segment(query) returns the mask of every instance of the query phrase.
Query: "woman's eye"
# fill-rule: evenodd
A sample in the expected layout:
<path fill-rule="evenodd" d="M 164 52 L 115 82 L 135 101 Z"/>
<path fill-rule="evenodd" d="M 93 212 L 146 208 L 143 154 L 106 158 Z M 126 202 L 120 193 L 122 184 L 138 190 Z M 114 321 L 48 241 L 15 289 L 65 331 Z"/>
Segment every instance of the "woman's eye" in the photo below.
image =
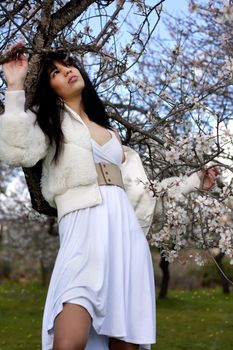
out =
<path fill-rule="evenodd" d="M 58 70 L 54 70 L 56 71 L 53 71 L 52 76 L 54 76 L 58 73 L 60 72 Z"/>

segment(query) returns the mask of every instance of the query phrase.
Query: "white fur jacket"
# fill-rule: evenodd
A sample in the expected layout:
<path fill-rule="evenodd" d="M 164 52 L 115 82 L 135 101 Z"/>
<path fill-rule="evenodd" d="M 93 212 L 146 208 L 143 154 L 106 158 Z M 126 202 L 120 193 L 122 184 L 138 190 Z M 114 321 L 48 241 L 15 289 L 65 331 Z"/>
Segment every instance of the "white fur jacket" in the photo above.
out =
<path fill-rule="evenodd" d="M 65 113 L 62 125 L 62 129 L 64 136 L 64 149 L 57 165 L 51 163 L 54 153 L 54 148 L 48 145 L 48 140 L 36 122 L 36 116 L 30 111 L 24 111 L 25 99 L 25 95 L 24 91 L 11 91 L 6 93 L 5 100 L 5 112 L 0 117 L 0 159 L 17 166 L 30 167 L 34 165 L 41 159 L 43 159 L 41 186 L 42 193 L 44 197 L 52 207 L 57 207 L 58 213 L 58 220 L 67 213 L 74 210 L 94 206 L 100 204 L 102 200 L 97 180 L 97 175 L 93 156 L 89 130 L 78 115 L 74 118 L 68 110 Z M 126 159 L 121 165 L 121 171 L 126 192 L 134 208 L 140 223 L 146 234 L 150 226 L 155 210 L 159 211 L 160 206 L 150 194 L 145 190 L 143 185 L 147 180 L 146 175 L 139 156 L 136 152 L 128 147 L 124 147 Z M 183 183 L 176 187 L 177 194 L 190 192 L 200 185 L 199 176 L 195 173 L 189 177 Z M 172 179 L 167 179 L 162 182 L 172 181 Z M 138 180 L 142 180 L 141 184 Z"/>

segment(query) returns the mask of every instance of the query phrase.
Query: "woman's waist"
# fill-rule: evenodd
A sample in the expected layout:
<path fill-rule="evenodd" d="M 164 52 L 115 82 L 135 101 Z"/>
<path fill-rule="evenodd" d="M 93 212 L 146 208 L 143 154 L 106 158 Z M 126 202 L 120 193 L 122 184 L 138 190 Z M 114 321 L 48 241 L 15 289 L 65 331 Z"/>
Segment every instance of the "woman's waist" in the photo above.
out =
<path fill-rule="evenodd" d="M 116 165 L 103 163 L 98 163 L 100 164 L 96 164 L 97 173 L 98 177 L 96 182 L 86 185 L 81 185 L 73 187 L 68 189 L 62 194 L 55 196 L 55 201 L 57 209 L 58 215 L 58 222 L 66 214 L 75 210 L 77 210 L 95 206 L 101 204 L 103 199 L 103 194 L 110 189 L 117 188 L 124 192 L 125 192 L 120 170 Z"/>
<path fill-rule="evenodd" d="M 124 186 L 121 171 L 118 165 L 110 163 L 100 162 L 99 163 L 95 163 L 97 174 L 97 181 L 99 186 L 104 185 L 115 185 L 120 187 L 124 190 Z"/>

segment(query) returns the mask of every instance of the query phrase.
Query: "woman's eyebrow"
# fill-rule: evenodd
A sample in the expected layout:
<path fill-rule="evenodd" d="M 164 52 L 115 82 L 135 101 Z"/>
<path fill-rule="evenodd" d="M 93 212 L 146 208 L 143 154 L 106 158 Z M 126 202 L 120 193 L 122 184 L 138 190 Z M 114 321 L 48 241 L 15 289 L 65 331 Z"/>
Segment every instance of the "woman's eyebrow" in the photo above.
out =
<path fill-rule="evenodd" d="M 52 64 L 48 69 L 48 75 L 50 76 L 54 71 L 58 69 L 59 68 L 55 65 L 57 64 Z M 60 65 L 67 66 L 68 63 L 69 65 L 72 64 L 68 61 L 62 61 L 58 63 L 62 64 Z"/>

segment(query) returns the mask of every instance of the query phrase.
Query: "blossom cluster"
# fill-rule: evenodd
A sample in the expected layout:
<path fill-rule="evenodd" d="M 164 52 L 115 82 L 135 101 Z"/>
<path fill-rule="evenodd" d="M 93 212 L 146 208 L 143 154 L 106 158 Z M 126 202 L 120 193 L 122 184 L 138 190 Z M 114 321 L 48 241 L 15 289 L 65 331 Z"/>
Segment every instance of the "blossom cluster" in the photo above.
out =
<path fill-rule="evenodd" d="M 177 199 L 174 194 L 170 195 L 170 189 L 168 188 L 166 194 L 164 195 L 165 188 L 163 192 L 157 193 L 158 199 L 163 201 L 164 205 L 164 210 L 162 215 L 163 219 L 163 227 L 156 231 L 156 223 L 155 221 L 150 240 L 151 245 L 158 247 L 167 260 L 171 262 L 178 256 L 181 249 L 186 248 L 195 247 L 199 249 L 207 249 L 217 247 L 231 259 L 233 258 L 233 234 L 232 209 L 229 208 L 226 202 L 226 198 L 222 201 L 203 191 L 198 191 L 187 195 L 183 195 Z"/>
<path fill-rule="evenodd" d="M 203 157 L 213 154 L 217 151 L 216 138 L 212 135 L 195 134 L 192 138 L 187 136 L 185 137 L 177 138 L 171 142 L 166 142 L 165 145 L 167 149 L 164 154 L 165 160 L 173 165 L 178 163 L 180 164 L 183 157 L 187 161 L 191 161 L 194 159 L 201 161 L 205 158 Z"/>
<path fill-rule="evenodd" d="M 221 172 L 219 185 L 215 184 L 211 191 L 207 191 L 200 189 L 196 189 L 191 193 L 181 193 L 181 184 L 187 182 L 188 175 L 183 175 L 162 181 L 156 179 L 144 185 L 152 196 L 156 197 L 158 202 L 162 203 L 163 211 L 161 214 L 161 220 L 155 219 L 151 230 L 150 243 L 159 248 L 162 254 L 171 262 L 178 256 L 181 249 L 186 248 L 195 247 L 199 249 L 206 249 L 217 247 L 231 259 L 233 258 L 233 218 L 232 214 L 233 204 L 233 191 L 231 177 L 232 179 L 232 171 L 228 169 L 231 175 L 226 182 L 225 174 L 226 172 L 224 166 L 227 167 L 227 157 L 231 167 L 232 142 L 230 133 L 228 129 L 224 127 L 219 127 L 218 136 L 199 134 L 193 135 L 193 138 L 187 137 L 176 138 L 175 140 L 168 139 L 165 145 L 164 159 L 166 163 L 175 168 L 180 169 L 180 173 L 188 173 L 189 166 L 192 166 L 195 162 L 200 165 L 199 177 L 201 175 L 200 171 L 205 171 L 205 169 L 212 166 L 205 161 L 214 154 L 217 164 L 221 164 L 222 172 Z M 202 263 L 201 258 L 196 256 L 195 260 L 198 264 Z M 220 148 L 221 157 L 217 156 Z M 222 159 L 225 154 L 226 159 Z"/>

